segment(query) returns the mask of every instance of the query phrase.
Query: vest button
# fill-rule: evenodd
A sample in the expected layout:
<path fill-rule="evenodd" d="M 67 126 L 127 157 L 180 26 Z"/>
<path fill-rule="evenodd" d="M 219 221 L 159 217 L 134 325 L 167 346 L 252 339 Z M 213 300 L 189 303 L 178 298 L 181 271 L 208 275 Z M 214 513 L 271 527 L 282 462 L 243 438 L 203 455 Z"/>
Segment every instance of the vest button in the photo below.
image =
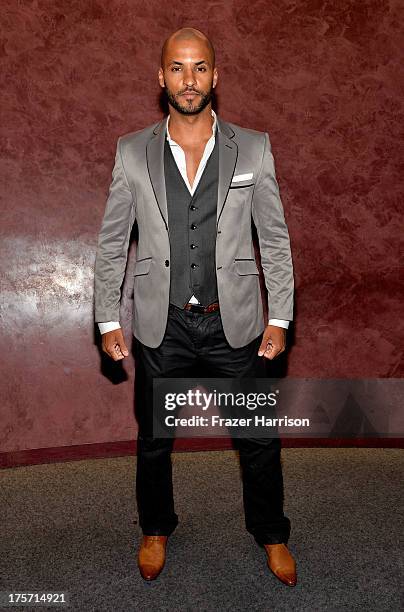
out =
<path fill-rule="evenodd" d="M 190 247 L 192 249 L 196 248 L 198 246 L 194 244 L 191 244 Z"/>
<path fill-rule="evenodd" d="M 192 223 L 190 227 L 191 231 L 192 230 L 198 229 L 197 228 L 196 224 Z"/>
<path fill-rule="evenodd" d="M 190 210 L 194 210 L 193 211 L 197 209 L 198 208 L 193 205 L 190 205 Z"/>
<path fill-rule="evenodd" d="M 165 260 L 165 266 L 168 267 L 169 265 L 169 260 Z"/>
<path fill-rule="evenodd" d="M 194 270 L 197 266 L 197 264 L 193 263 L 191 265 L 192 270 L 193 268 Z"/>

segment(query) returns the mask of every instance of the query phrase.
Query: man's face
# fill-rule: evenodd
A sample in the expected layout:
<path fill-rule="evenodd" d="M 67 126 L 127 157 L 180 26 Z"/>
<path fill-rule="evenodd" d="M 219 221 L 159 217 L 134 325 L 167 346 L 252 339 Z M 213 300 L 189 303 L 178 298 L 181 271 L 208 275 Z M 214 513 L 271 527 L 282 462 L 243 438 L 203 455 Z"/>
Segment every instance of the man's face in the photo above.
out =
<path fill-rule="evenodd" d="M 169 102 L 180 114 L 198 114 L 207 106 L 211 99 L 213 89 L 216 85 L 217 79 L 217 70 L 212 65 L 212 60 L 209 48 L 203 41 L 193 40 L 184 40 L 178 41 L 172 40 L 166 50 L 164 65 L 159 71 L 159 82 L 161 87 L 165 88 Z"/>

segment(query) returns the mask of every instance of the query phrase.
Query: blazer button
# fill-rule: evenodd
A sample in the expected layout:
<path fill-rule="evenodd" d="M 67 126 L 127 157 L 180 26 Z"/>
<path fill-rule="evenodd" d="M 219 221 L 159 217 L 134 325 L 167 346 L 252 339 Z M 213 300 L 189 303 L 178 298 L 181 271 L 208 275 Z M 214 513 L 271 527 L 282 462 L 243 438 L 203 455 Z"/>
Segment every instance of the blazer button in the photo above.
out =
<path fill-rule="evenodd" d="M 165 260 L 165 266 L 168 267 L 169 265 L 169 260 Z"/>
<path fill-rule="evenodd" d="M 192 223 L 190 227 L 191 230 L 193 230 L 197 229 L 197 227 L 195 223 Z"/>
<path fill-rule="evenodd" d="M 193 263 L 191 265 L 192 270 L 193 268 L 194 270 L 197 266 L 197 264 Z"/>
<path fill-rule="evenodd" d="M 191 249 L 197 248 L 197 245 L 196 245 L 192 243 L 190 246 Z"/>

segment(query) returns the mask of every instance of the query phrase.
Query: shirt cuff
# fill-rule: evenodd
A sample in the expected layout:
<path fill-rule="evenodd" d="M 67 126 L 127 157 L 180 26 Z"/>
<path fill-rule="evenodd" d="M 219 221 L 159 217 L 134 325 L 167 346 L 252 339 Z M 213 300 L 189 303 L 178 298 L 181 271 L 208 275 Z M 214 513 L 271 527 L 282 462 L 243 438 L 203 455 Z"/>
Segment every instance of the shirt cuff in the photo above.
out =
<path fill-rule="evenodd" d="M 98 323 L 100 333 L 103 334 L 110 331 L 121 328 L 120 323 L 118 322 L 112 321 L 108 321 L 110 322 L 102 322 Z"/>
<path fill-rule="evenodd" d="M 282 327 L 286 329 L 288 329 L 289 325 L 289 321 L 287 320 L 283 320 L 272 318 L 274 319 L 269 319 L 268 324 L 268 325 L 272 325 Z"/>

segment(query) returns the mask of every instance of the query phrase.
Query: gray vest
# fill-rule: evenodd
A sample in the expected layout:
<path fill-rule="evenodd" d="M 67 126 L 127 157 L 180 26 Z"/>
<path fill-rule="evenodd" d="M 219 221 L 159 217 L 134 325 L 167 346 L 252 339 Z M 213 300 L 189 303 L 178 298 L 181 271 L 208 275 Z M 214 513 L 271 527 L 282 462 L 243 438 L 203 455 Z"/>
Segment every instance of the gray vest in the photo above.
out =
<path fill-rule="evenodd" d="M 215 258 L 217 201 L 219 164 L 218 139 L 216 135 L 214 148 L 208 160 L 195 192 L 191 195 L 183 179 L 173 156 L 169 142 L 165 138 L 164 163 L 170 246 L 170 302 L 183 308 L 194 294 L 202 305 L 207 305 L 218 300 Z"/>

